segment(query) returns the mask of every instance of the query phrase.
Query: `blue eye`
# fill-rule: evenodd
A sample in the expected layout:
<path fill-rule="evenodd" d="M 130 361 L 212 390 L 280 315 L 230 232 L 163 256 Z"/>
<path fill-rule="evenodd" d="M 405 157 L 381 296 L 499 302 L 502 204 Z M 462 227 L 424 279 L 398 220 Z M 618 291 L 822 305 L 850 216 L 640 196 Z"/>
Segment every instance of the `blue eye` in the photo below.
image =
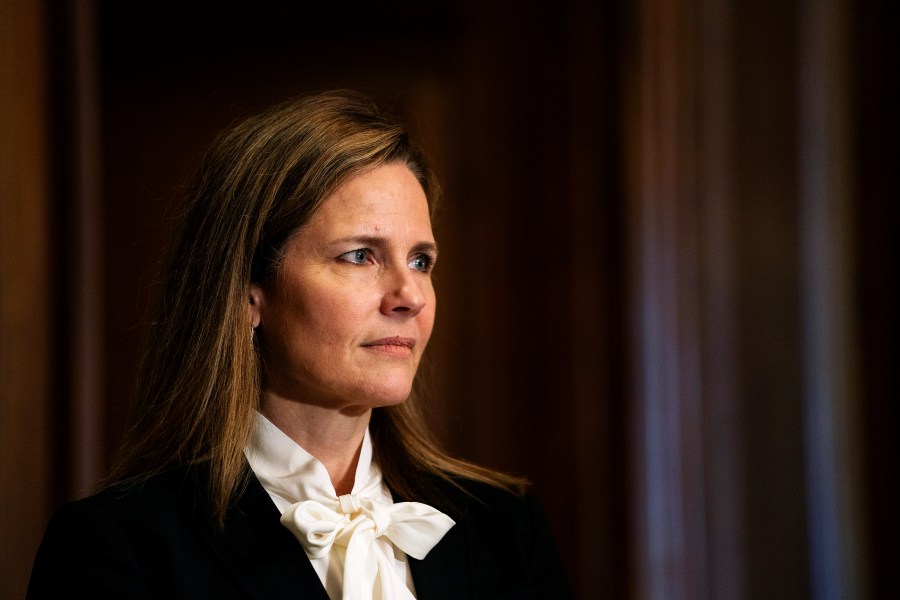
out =
<path fill-rule="evenodd" d="M 414 257 L 413 260 L 408 263 L 409 268 L 425 273 L 429 272 L 434 262 L 433 258 L 426 254 L 419 254 Z"/>
<path fill-rule="evenodd" d="M 365 249 L 356 249 L 340 255 L 339 259 L 353 264 L 362 265 L 368 261 L 369 255 L 369 251 Z"/>

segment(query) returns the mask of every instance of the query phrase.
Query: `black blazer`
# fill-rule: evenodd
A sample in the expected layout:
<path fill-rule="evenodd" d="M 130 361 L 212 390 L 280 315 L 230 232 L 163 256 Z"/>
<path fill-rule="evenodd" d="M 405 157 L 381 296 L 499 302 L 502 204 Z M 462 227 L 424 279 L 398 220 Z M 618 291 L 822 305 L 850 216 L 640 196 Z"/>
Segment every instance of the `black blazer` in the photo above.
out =
<path fill-rule="evenodd" d="M 113 488 L 63 507 L 51 520 L 34 562 L 27 598 L 254 598 L 270 600 L 293 598 L 328 600 L 326 592 L 299 542 L 279 523 L 279 512 L 255 476 L 228 512 L 224 529 L 213 524 L 205 511 L 205 479 L 199 470 L 180 469 L 157 477 L 139 488 L 123 492 Z M 446 484 L 441 484 L 452 503 L 460 507 L 457 522 L 423 561 L 408 558 L 418 599 L 519 598 L 570 598 L 567 582 L 544 515 L 532 498 L 510 494 L 479 483 L 466 483 L 473 498 Z"/>

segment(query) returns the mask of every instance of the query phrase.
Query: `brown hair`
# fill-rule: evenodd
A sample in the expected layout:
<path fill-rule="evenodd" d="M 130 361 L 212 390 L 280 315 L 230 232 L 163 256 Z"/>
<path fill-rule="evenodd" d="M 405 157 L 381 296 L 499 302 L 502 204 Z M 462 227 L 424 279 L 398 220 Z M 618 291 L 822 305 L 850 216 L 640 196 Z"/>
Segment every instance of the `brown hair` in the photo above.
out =
<path fill-rule="evenodd" d="M 249 119 L 218 138 L 205 157 L 191 189 L 159 291 L 156 318 L 152 320 L 137 381 L 135 418 L 119 449 L 110 480 L 118 482 L 140 482 L 176 466 L 205 463 L 209 466 L 209 495 L 212 512 L 222 523 L 231 498 L 247 473 L 243 452 L 262 393 L 260 357 L 250 334 L 247 306 L 251 282 L 269 284 L 277 274 L 285 244 L 330 194 L 346 180 L 376 166 L 396 162 L 407 165 L 420 182 L 432 208 L 439 192 L 428 165 L 401 125 L 382 113 L 369 99 L 350 91 L 302 97 Z M 460 477 L 520 492 L 524 481 L 449 457 L 437 447 L 412 397 L 401 405 L 374 410 L 370 424 L 375 456 L 388 485 L 400 496 L 441 506 L 442 500 L 433 488 L 434 475 L 453 484 Z"/>

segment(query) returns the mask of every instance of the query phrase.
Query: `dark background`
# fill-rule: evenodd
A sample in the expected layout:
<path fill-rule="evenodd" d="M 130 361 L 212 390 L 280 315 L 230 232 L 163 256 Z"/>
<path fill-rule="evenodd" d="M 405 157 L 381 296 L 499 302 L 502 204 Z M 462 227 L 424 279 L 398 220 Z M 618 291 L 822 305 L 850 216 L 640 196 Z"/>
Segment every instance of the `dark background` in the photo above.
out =
<path fill-rule="evenodd" d="M 298 93 L 347 87 L 366 92 L 403 117 L 436 164 L 447 197 L 434 224 L 441 248 L 438 323 L 422 373 L 434 425 L 449 448 L 461 456 L 528 477 L 548 513 L 578 598 L 802 598 L 887 597 L 896 591 L 889 549 L 896 536 L 896 424 L 889 376 L 896 297 L 889 294 L 894 220 L 896 95 L 887 88 L 896 70 L 896 31 L 882 1 L 568 0 L 556 3 L 402 2 L 321 4 L 257 2 L 225 7 L 213 3 L 0 0 L 2 167 L 0 400 L 0 597 L 20 597 L 47 517 L 64 501 L 87 494 L 104 474 L 121 428 L 148 301 L 184 184 L 215 134 L 236 120 Z"/>

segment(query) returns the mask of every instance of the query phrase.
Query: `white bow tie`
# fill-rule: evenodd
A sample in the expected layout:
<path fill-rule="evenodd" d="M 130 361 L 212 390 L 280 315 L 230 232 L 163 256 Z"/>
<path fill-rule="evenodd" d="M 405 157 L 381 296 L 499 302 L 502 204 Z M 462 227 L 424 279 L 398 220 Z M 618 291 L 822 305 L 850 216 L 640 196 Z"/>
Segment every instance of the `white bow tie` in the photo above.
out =
<path fill-rule="evenodd" d="M 281 521 L 299 541 L 314 564 L 317 573 L 331 595 L 337 595 L 339 588 L 345 600 L 410 600 L 413 596 L 406 583 L 407 570 L 398 567 L 397 549 L 417 559 L 423 559 L 455 523 L 448 516 L 425 504 L 410 502 L 393 504 L 378 467 L 372 461 L 373 448 L 368 430 L 361 447 L 352 494 L 337 496 L 324 466 L 262 415 L 257 413 L 251 438 L 245 451 L 250 466 L 283 515 Z M 330 582 L 323 568 L 330 570 L 336 555 L 344 554 L 342 576 Z M 337 544 L 338 553 L 329 552 Z"/>
<path fill-rule="evenodd" d="M 346 548 L 342 599 L 347 600 L 375 600 L 414 599 L 412 594 L 389 563 L 393 559 L 392 550 L 379 538 L 385 538 L 408 555 L 421 561 L 455 523 L 446 515 L 427 505 L 415 502 L 404 502 L 388 505 L 350 494 L 338 497 L 332 508 L 317 500 L 307 500 L 295 503 L 287 508 L 281 518 L 281 523 L 295 535 L 311 559 L 324 557 L 335 544 Z"/>

